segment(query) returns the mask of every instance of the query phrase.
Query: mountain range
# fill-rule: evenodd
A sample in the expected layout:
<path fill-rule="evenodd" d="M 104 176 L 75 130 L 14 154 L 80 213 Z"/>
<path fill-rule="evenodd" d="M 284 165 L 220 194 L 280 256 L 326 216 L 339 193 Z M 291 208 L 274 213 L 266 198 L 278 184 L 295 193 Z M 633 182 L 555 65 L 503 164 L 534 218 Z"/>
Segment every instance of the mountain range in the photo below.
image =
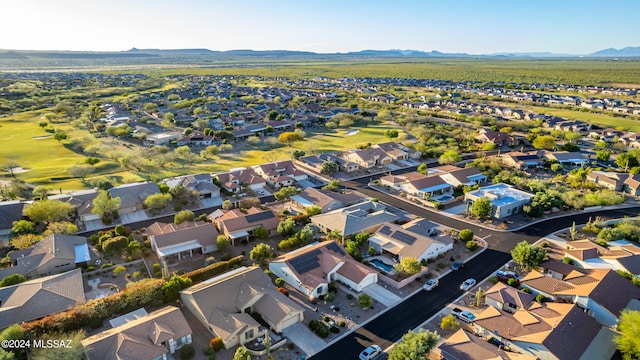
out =
<path fill-rule="evenodd" d="M 224 60 L 244 58 L 299 59 L 305 58 L 309 59 L 362 58 L 366 59 L 383 58 L 432 58 L 436 57 L 479 58 L 547 58 L 570 57 L 601 58 L 625 58 L 640 57 L 640 47 L 626 47 L 621 49 L 612 48 L 600 50 L 590 54 L 559 54 L 548 52 L 514 53 L 475 54 L 461 53 L 445 53 L 437 51 L 399 50 L 364 50 L 355 52 L 337 53 L 320 53 L 304 51 L 278 50 L 241 50 L 217 51 L 206 49 L 139 49 L 135 48 L 125 51 L 110 52 L 98 51 L 50 51 L 28 50 L 0 50 L 0 60 L 13 61 L 29 60 L 42 61 L 89 60 L 101 60 L 132 62 L 171 62 L 178 61 L 209 62 L 213 60 Z"/>

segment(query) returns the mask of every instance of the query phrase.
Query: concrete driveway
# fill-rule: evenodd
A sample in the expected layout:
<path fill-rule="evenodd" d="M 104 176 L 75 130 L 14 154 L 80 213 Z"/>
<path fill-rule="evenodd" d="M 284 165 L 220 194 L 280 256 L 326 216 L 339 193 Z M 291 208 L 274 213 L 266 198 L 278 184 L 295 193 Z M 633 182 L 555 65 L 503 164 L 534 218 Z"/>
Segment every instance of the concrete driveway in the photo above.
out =
<path fill-rule="evenodd" d="M 328 344 L 320 338 L 302 323 L 297 323 L 291 326 L 290 326 L 283 331 L 283 335 L 290 341 L 307 354 L 309 357 L 323 350 Z"/>
<path fill-rule="evenodd" d="M 388 307 L 392 306 L 402 299 L 397 295 L 378 284 L 372 284 L 365 287 L 362 291 L 363 292 L 369 295 L 377 301 L 384 305 Z"/>

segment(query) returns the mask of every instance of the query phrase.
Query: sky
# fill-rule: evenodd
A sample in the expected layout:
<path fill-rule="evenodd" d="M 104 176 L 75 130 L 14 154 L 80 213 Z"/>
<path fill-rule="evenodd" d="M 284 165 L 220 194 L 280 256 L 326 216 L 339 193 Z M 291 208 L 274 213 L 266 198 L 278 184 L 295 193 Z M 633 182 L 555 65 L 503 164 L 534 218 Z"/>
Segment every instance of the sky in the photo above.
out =
<path fill-rule="evenodd" d="M 612 47 L 640 46 L 640 30 L 637 25 L 640 11 L 640 0 L 388 0 L 234 0 L 0 0 L 0 49 L 37 50 L 122 51 L 135 47 L 139 49 L 171 49 L 204 48 L 215 50 L 249 49 L 256 50 L 296 50 L 328 53 L 367 50 L 405 49 L 454 53 L 485 54 L 507 52 L 551 52 L 561 54 L 586 54 Z"/>

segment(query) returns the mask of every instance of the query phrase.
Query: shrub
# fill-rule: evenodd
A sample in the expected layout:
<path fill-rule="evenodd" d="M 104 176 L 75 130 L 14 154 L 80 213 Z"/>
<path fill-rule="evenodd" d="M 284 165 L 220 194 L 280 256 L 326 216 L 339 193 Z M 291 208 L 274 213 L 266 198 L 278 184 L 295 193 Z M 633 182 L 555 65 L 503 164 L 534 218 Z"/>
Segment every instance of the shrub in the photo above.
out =
<path fill-rule="evenodd" d="M 274 282 L 276 286 L 280 287 L 284 286 L 285 282 L 285 280 L 279 277 L 275 279 Z"/>
<path fill-rule="evenodd" d="M 269 269 L 265 269 L 264 272 L 266 275 L 271 276 L 272 273 Z"/>
<path fill-rule="evenodd" d="M 563 263 L 566 264 L 567 264 L 571 265 L 573 262 L 571 258 L 569 257 L 564 257 L 563 259 Z"/>
<path fill-rule="evenodd" d="M 209 356 L 214 355 L 215 357 L 215 350 L 211 347 L 207 347 L 203 348 L 203 354 Z"/>
<path fill-rule="evenodd" d="M 548 299 L 542 294 L 538 294 L 535 299 L 538 303 L 542 303 L 548 301 Z"/>
<path fill-rule="evenodd" d="M 225 348 L 223 340 L 219 337 L 215 337 L 211 339 L 210 342 L 209 346 L 216 352 L 221 350 Z"/>
<path fill-rule="evenodd" d="M 444 209 L 444 204 L 440 202 L 436 201 L 435 203 L 434 201 L 434 207 L 436 210 L 440 210 Z"/>
<path fill-rule="evenodd" d="M 284 295 L 288 297 L 289 297 L 289 293 L 288 290 L 282 287 L 278 287 L 278 291 Z"/>
<path fill-rule="evenodd" d="M 478 243 L 475 241 L 471 240 L 466 242 L 466 246 L 468 250 L 473 251 L 477 249 L 478 247 Z"/>
<path fill-rule="evenodd" d="M 349 292 L 346 296 L 347 299 L 349 300 L 353 300 L 354 298 L 355 297 L 351 294 Z"/>
<path fill-rule="evenodd" d="M 322 338 L 324 338 L 328 337 L 329 333 L 327 326 L 323 323 L 317 320 L 311 320 L 309 327 L 315 334 Z"/>
<path fill-rule="evenodd" d="M 192 344 L 186 344 L 181 348 L 180 353 L 180 359 L 184 360 L 188 360 L 193 358 L 195 355 L 195 350 Z"/>
<path fill-rule="evenodd" d="M 222 255 L 221 258 L 222 261 L 229 261 L 232 257 L 233 256 L 229 253 L 226 253 Z"/>
<path fill-rule="evenodd" d="M 338 324 L 340 327 L 346 327 L 346 322 L 344 320 L 340 320 Z"/>
<path fill-rule="evenodd" d="M 363 294 L 358 297 L 358 301 L 360 305 L 363 309 L 368 309 L 372 304 L 372 297 L 367 294 Z"/>
<path fill-rule="evenodd" d="M 113 274 L 116 276 L 123 272 L 127 270 L 125 266 L 119 265 L 113 269 Z"/>
<path fill-rule="evenodd" d="M 161 272 L 161 265 L 158 263 L 154 263 L 152 266 L 152 270 L 154 273 Z"/>
<path fill-rule="evenodd" d="M 459 232 L 459 237 L 462 241 L 467 242 L 473 240 L 473 235 L 474 237 L 473 231 L 469 229 L 464 229 Z"/>
<path fill-rule="evenodd" d="M 327 302 L 331 302 L 335 300 L 336 293 L 332 291 L 330 291 L 324 296 L 324 300 Z"/>
<path fill-rule="evenodd" d="M 103 269 L 112 267 L 114 265 L 111 263 L 105 263 L 107 264 L 102 264 L 100 268 Z"/>
<path fill-rule="evenodd" d="M 338 291 L 338 286 L 336 282 L 330 282 L 328 285 L 328 291 L 335 293 L 339 292 Z"/>
<path fill-rule="evenodd" d="M 184 274 L 185 277 L 191 278 L 194 283 L 197 283 L 203 281 L 212 277 L 223 273 L 237 265 L 241 264 L 243 260 L 243 256 L 239 256 L 227 261 L 221 261 L 199 269 L 197 269 L 188 273 Z"/>
<path fill-rule="evenodd" d="M 103 319 L 99 317 L 93 317 L 89 319 L 88 324 L 92 329 L 97 329 L 103 326 Z"/>
<path fill-rule="evenodd" d="M 497 284 L 498 282 L 498 280 L 496 276 L 493 276 L 489 278 L 488 281 L 493 284 Z"/>
<path fill-rule="evenodd" d="M 331 326 L 329 329 L 330 332 L 335 333 L 339 333 L 340 330 L 339 327 L 335 326 Z"/>
<path fill-rule="evenodd" d="M 525 287 L 521 288 L 520 290 L 526 293 L 531 294 L 531 290 L 529 288 Z"/>
<path fill-rule="evenodd" d="M 508 285 L 512 287 L 517 288 L 519 285 L 519 283 L 517 279 L 513 278 L 509 278 L 507 282 L 507 286 Z"/>

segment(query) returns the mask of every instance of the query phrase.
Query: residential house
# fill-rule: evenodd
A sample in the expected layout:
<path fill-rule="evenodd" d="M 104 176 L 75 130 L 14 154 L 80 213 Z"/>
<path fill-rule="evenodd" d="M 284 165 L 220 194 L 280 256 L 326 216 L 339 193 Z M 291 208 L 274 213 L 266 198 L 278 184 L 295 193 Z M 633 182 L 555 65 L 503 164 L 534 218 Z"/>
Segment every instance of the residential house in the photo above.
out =
<path fill-rule="evenodd" d="M 19 274 L 29 278 L 34 278 L 56 274 L 72 270 L 80 266 L 86 266 L 90 260 L 90 254 L 86 237 L 58 234 L 53 234 L 46 237 L 29 248 L 20 250 L 13 251 L 9 255 L 11 266 L 7 268 L 0 269 L 0 279 L 13 274 Z"/>
<path fill-rule="evenodd" d="M 144 143 L 148 146 L 150 145 L 161 146 L 165 146 L 169 145 L 173 141 L 178 139 L 180 135 L 175 132 L 161 132 L 163 133 L 158 133 L 146 135 Z"/>
<path fill-rule="evenodd" d="M 399 143 L 395 142 L 388 142 L 375 145 L 372 146 L 375 148 L 380 148 L 389 156 L 395 161 L 398 161 L 410 159 L 418 159 L 422 156 L 421 152 L 414 149 L 409 148 Z"/>
<path fill-rule="evenodd" d="M 373 233 L 384 223 L 398 220 L 399 218 L 396 214 L 389 212 L 386 205 L 378 202 L 368 201 L 310 217 L 311 222 L 324 232 L 328 234 L 334 230 L 338 232 L 342 238 L 355 234 L 366 232 L 367 233 Z"/>
<path fill-rule="evenodd" d="M 515 144 L 515 139 L 507 133 L 503 132 L 497 132 L 484 128 L 479 131 L 475 138 L 479 141 L 483 143 L 493 143 L 499 146 L 507 146 Z"/>
<path fill-rule="evenodd" d="M 75 269 L 64 273 L 33 279 L 13 286 L 0 287 L 0 330 L 14 324 L 35 320 L 70 308 L 85 302 L 82 274 L 80 269 Z"/>
<path fill-rule="evenodd" d="M 445 165 L 433 169 L 433 174 L 438 176 L 446 182 L 454 187 L 458 187 L 478 185 L 487 183 L 487 177 L 483 174 L 474 166 L 461 168 L 451 165 Z"/>
<path fill-rule="evenodd" d="M 200 198 L 215 198 L 220 197 L 220 188 L 214 184 L 213 179 L 210 174 L 206 173 L 188 175 L 170 178 L 160 181 L 171 188 L 178 186 L 183 186 L 188 190 L 197 192 Z"/>
<path fill-rule="evenodd" d="M 604 188 L 615 191 L 621 191 L 623 187 L 624 181 L 623 177 L 627 178 L 627 174 L 621 174 L 609 172 L 597 171 L 593 171 L 586 175 L 586 180 L 592 182 L 597 185 Z"/>
<path fill-rule="evenodd" d="M 249 189 L 254 191 L 259 189 L 263 189 L 266 185 L 266 181 L 252 169 L 238 169 L 225 173 L 215 174 L 214 177 L 219 181 L 221 188 L 230 193 L 239 193 L 243 191 L 243 187 L 247 187 Z"/>
<path fill-rule="evenodd" d="M 559 163 L 564 166 L 573 167 L 584 167 L 588 163 L 588 159 L 580 152 L 570 152 L 563 151 L 559 152 L 544 152 L 543 158 L 548 161 L 551 162 L 555 161 Z"/>
<path fill-rule="evenodd" d="M 520 309 L 512 313 L 490 306 L 477 315 L 472 325 L 473 332 L 482 338 L 488 340 L 493 338 L 501 343 L 504 348 L 508 348 L 512 352 L 535 356 L 538 359 L 548 360 L 610 358 L 616 350 L 612 340 L 614 335 L 613 331 L 600 325 L 575 304 L 546 302 L 541 304 L 535 302 L 527 309 Z"/>
<path fill-rule="evenodd" d="M 629 174 L 629 176 L 624 180 L 623 185 L 623 191 L 634 196 L 640 196 L 640 175 L 636 174 Z"/>
<path fill-rule="evenodd" d="M 447 194 L 452 194 L 454 186 L 448 183 L 441 176 L 429 176 L 420 174 L 416 172 L 408 173 L 401 175 L 407 180 L 399 185 L 401 191 L 424 199 L 433 198 L 440 195 Z"/>
<path fill-rule="evenodd" d="M 112 198 L 120 197 L 121 202 L 118 211 L 121 214 L 131 213 L 143 209 L 143 202 L 149 195 L 161 193 L 157 184 L 152 182 L 141 182 L 135 183 L 127 184 L 112 188 L 108 190 Z"/>
<path fill-rule="evenodd" d="M 303 310 L 297 304 L 281 293 L 273 286 L 270 278 L 258 267 L 241 267 L 181 291 L 182 302 L 203 325 L 216 337 L 220 337 L 227 349 L 250 342 L 264 335 L 265 330 L 254 317 L 259 315 L 273 331 L 280 333 L 285 329 L 290 326 L 303 321 Z"/>
<path fill-rule="evenodd" d="M 213 141 L 213 137 L 204 134 L 200 132 L 194 132 L 184 136 L 177 140 L 177 145 L 180 146 L 203 147 L 207 146 L 212 145 Z"/>
<path fill-rule="evenodd" d="M 492 207 L 490 216 L 496 219 L 501 219 L 523 211 L 523 206 L 530 203 L 534 195 L 514 188 L 512 186 L 502 183 L 498 183 L 465 193 L 465 201 L 467 205 L 467 209 L 470 210 L 474 201 L 480 198 L 487 198 L 490 200 Z"/>
<path fill-rule="evenodd" d="M 542 294 L 550 299 L 575 303 L 598 322 L 607 327 L 615 327 L 621 311 L 626 308 L 631 300 L 640 298 L 640 289 L 611 269 L 577 269 L 565 276 L 562 280 L 551 277 L 534 270 L 525 276 L 521 281 L 521 286 L 528 288 L 533 295 Z M 613 292 L 617 296 L 610 296 Z"/>
<path fill-rule="evenodd" d="M 353 162 L 348 161 L 338 156 L 331 153 L 324 153 L 317 155 L 312 155 L 300 158 L 299 161 L 307 165 L 317 172 L 320 173 L 322 170 L 322 166 L 325 162 L 330 161 L 335 162 L 338 166 L 339 171 L 342 171 L 348 173 L 355 171 L 359 169 L 359 165 Z"/>
<path fill-rule="evenodd" d="M 134 316 L 123 324 L 103 331 L 81 340 L 88 358 L 93 360 L 122 359 L 142 359 L 165 360 L 173 358 L 168 354 L 173 354 L 185 345 L 192 343 L 192 330 L 178 307 L 168 306 L 150 313 L 140 316 Z"/>
<path fill-rule="evenodd" d="M 371 148 L 360 150 L 354 150 L 347 152 L 343 153 L 343 158 L 350 162 L 356 163 L 361 168 L 369 169 L 373 168 L 377 166 L 382 166 L 390 164 L 393 162 L 393 158 L 388 155 L 383 150 L 379 148 L 371 147 Z"/>
<path fill-rule="evenodd" d="M 258 165 L 254 167 L 255 172 L 263 178 L 269 184 L 275 188 L 278 189 L 282 187 L 291 186 L 295 183 L 307 179 L 308 175 L 296 168 L 291 160 L 280 161 Z"/>
<path fill-rule="evenodd" d="M 535 360 L 538 358 L 531 354 L 527 354 L 515 353 L 494 345 L 485 340 L 462 329 L 460 329 L 452 335 L 444 340 L 438 347 L 432 350 L 435 355 L 439 355 L 441 359 L 454 360 L 484 360 L 489 359 L 522 360 Z"/>
<path fill-rule="evenodd" d="M 344 284 L 353 290 L 360 292 L 364 287 L 377 282 L 377 273 L 351 258 L 340 245 L 333 241 L 312 244 L 273 259 L 269 264 L 270 272 L 283 279 L 290 285 L 312 300 L 327 293 L 329 283 L 336 281 Z"/>
<path fill-rule="evenodd" d="M 514 287 L 505 285 L 501 282 L 498 282 L 485 293 L 485 303 L 490 306 L 510 313 L 514 313 L 519 310 L 528 308 L 535 299 L 533 295 L 521 291 Z"/>
<path fill-rule="evenodd" d="M 68 203 L 73 206 L 77 216 L 81 223 L 100 219 L 100 215 L 94 214 L 92 213 L 93 207 L 93 201 L 98 194 L 98 190 L 93 189 L 89 190 L 85 190 L 75 191 L 68 194 L 53 195 L 48 198 L 51 199 L 56 199 Z"/>
<path fill-rule="evenodd" d="M 588 240 L 577 240 L 569 242 L 564 256 L 572 259 L 573 263 L 584 269 L 607 268 L 618 271 L 625 271 L 637 276 L 640 275 L 640 247 L 631 243 L 623 243 L 611 242 L 609 247 L 603 247 Z"/>
<path fill-rule="evenodd" d="M 502 154 L 500 157 L 504 165 L 519 170 L 524 170 L 528 169 L 535 168 L 544 164 L 543 159 L 539 156 L 537 152 L 524 153 L 520 152 L 509 152 L 511 153 Z"/>
<path fill-rule="evenodd" d="M 244 212 L 238 209 L 233 209 L 228 211 L 220 217 L 210 218 L 214 223 L 220 233 L 226 235 L 234 246 L 236 239 L 245 242 L 254 239 L 254 230 L 258 228 L 263 228 L 268 231 L 269 236 L 276 234 L 277 227 L 279 223 L 279 218 L 271 209 L 265 210 L 253 207 Z"/>
<path fill-rule="evenodd" d="M 163 262 L 175 261 L 193 257 L 194 253 L 199 254 L 206 254 L 217 250 L 216 241 L 218 234 L 216 227 L 212 223 L 204 222 L 196 222 L 186 221 L 180 224 L 156 222 L 149 226 L 146 231 L 151 243 L 152 250 L 155 251 L 159 259 Z"/>
<path fill-rule="evenodd" d="M 355 204 L 364 200 L 363 198 L 351 192 L 336 192 L 328 190 L 321 190 L 309 187 L 305 189 L 300 193 L 291 197 L 290 202 L 292 207 L 303 213 L 308 207 L 316 206 L 320 207 L 321 211 L 324 213 L 341 208 Z"/>
<path fill-rule="evenodd" d="M 437 225 L 426 219 L 420 218 L 411 221 L 401 226 L 396 224 L 388 223 L 381 226 L 368 240 L 369 246 L 373 248 L 379 253 L 386 254 L 390 254 L 395 258 L 400 261 L 404 258 L 414 258 L 419 261 L 433 259 L 444 253 L 453 249 L 453 239 L 446 237 L 435 237 Z"/>
<path fill-rule="evenodd" d="M 0 202 L 0 238 L 8 238 L 10 234 L 14 222 L 24 219 L 22 214 L 25 203 L 21 201 L 17 200 L 12 201 L 6 201 Z"/>

